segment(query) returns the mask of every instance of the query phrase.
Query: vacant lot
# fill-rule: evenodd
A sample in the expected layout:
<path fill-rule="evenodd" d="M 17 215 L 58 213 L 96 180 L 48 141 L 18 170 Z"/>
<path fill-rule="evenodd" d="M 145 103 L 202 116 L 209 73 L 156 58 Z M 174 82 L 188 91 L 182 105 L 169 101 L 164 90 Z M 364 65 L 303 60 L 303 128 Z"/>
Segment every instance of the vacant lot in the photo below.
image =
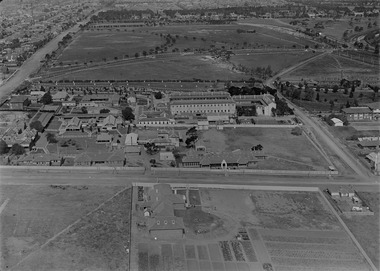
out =
<path fill-rule="evenodd" d="M 202 138 L 206 146 L 209 151 L 230 151 L 238 149 L 247 150 L 254 146 L 261 144 L 264 152 L 272 160 L 267 160 L 259 161 L 257 168 L 270 169 L 283 169 L 306 170 L 325 170 L 328 164 L 315 148 L 312 147 L 310 142 L 305 135 L 297 136 L 291 134 L 291 128 L 254 128 L 238 128 L 234 129 L 230 128 L 222 131 L 210 130 L 203 133 Z M 286 166 L 281 166 L 283 162 Z M 270 167 L 267 166 L 270 162 Z"/>
<path fill-rule="evenodd" d="M 49 239 L 75 221 L 81 218 L 89 212 L 93 210 L 121 189 L 120 187 L 64 186 L 55 187 L 47 186 L 8 186 L 2 185 L 0 192 L 0 198 L 5 199 L 10 199 L 7 205 L 1 214 L 1 249 L 2 253 L 1 266 L 2 271 L 13 266 L 31 253 L 36 251 Z"/>
<path fill-rule="evenodd" d="M 131 189 L 124 189 L 123 191 L 94 212 L 84 217 L 78 222 L 44 248 L 31 257 L 20 265 L 20 270 L 115 270 L 129 270 L 129 254 L 127 251 L 130 245 L 130 221 L 131 199 Z"/>

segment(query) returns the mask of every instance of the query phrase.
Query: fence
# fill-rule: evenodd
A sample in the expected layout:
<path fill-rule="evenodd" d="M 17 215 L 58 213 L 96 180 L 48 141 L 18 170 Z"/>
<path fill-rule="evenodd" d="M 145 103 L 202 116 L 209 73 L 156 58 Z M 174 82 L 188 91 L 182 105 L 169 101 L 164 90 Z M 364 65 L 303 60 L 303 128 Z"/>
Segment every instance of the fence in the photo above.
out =
<path fill-rule="evenodd" d="M 326 176 L 337 175 L 340 173 L 337 171 L 308 171 L 286 170 L 268 170 L 246 169 L 240 169 L 228 170 L 220 169 L 198 168 L 152 168 L 153 173 L 165 172 L 190 173 L 188 172 L 212 173 L 235 174 L 242 174 L 265 175 L 279 175 L 302 176 Z"/>

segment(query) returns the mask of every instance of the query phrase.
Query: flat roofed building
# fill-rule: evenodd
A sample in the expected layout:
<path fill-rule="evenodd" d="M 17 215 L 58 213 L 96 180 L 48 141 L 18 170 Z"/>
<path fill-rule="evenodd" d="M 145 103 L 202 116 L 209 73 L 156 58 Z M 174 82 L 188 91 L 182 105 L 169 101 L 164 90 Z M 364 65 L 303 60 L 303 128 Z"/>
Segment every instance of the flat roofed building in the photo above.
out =
<path fill-rule="evenodd" d="M 236 102 L 236 106 L 245 107 L 251 106 L 254 105 L 256 106 L 256 112 L 258 116 L 271 116 L 272 114 L 272 108 L 276 109 L 275 97 L 269 94 L 264 94 L 262 95 L 244 95 L 234 96 L 232 97 L 235 102 Z"/>

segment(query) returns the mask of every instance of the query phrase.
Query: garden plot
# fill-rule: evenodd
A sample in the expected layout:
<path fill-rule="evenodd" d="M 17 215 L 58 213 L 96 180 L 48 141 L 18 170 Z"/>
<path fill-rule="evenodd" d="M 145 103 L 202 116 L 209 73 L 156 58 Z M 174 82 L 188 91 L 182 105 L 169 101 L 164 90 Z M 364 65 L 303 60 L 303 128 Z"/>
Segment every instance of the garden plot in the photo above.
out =
<path fill-rule="evenodd" d="M 208 270 L 235 271 L 256 270 L 264 271 L 271 270 L 303 270 L 324 271 L 347 270 L 352 271 L 367 270 L 369 266 L 360 252 L 329 208 L 316 192 L 271 191 L 210 189 L 200 188 L 199 191 L 193 190 L 201 206 L 187 210 L 192 212 L 184 217 L 185 225 L 187 229 L 183 240 L 176 240 L 174 245 L 170 240 L 158 242 L 146 239 L 147 247 L 138 248 L 142 253 L 140 262 L 148 260 L 148 266 L 151 271 L 160 268 L 167 270 L 199 271 Z M 207 223 L 211 225 L 216 220 L 221 221 L 223 230 L 218 235 L 214 235 L 209 232 L 200 232 L 195 235 L 193 229 L 197 229 L 199 225 Z M 139 270 L 146 270 L 143 265 Z"/>

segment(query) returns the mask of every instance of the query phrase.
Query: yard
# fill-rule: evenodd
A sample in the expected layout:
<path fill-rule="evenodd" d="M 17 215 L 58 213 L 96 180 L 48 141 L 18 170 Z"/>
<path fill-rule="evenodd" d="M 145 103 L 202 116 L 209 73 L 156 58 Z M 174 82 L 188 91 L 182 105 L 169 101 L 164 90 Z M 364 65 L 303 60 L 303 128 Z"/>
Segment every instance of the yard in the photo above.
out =
<path fill-rule="evenodd" d="M 291 134 L 291 128 L 257 128 L 229 128 L 219 131 L 213 129 L 203 132 L 201 138 L 209 151 L 219 152 L 224 151 L 230 151 L 238 149 L 245 150 L 249 150 L 254 145 L 262 144 L 264 153 L 271 159 L 265 160 L 258 161 L 257 169 L 275 169 L 304 170 L 326 170 L 328 164 L 315 148 L 310 148 L 310 142 L 305 135 L 297 136 Z"/>
<path fill-rule="evenodd" d="M 71 227 L 69 231 L 84 242 L 93 243 L 92 236 L 87 236 L 80 232 L 78 226 L 88 223 L 91 224 L 91 220 L 96 213 L 86 217 L 85 215 L 92 211 L 123 188 L 119 187 L 108 187 L 104 186 L 100 187 L 88 186 L 28 186 L 2 185 L 0 192 L 0 198 L 10 200 L 1 214 L 1 249 L 2 253 L 1 266 L 2 271 L 12 267 L 29 255 L 32 256 L 16 268 L 19 270 L 30 270 L 30 266 L 36 266 L 40 270 L 44 270 L 40 264 L 43 262 L 45 267 L 59 266 L 59 264 L 69 264 L 74 260 L 79 260 L 80 254 L 95 261 L 98 256 L 84 246 L 85 243 L 77 243 L 71 252 L 60 249 L 61 243 L 67 233 L 62 234 L 59 238 L 54 240 L 55 245 L 46 247 L 41 250 L 41 246 L 49 239 L 79 219 L 83 219 Z M 61 259 L 65 253 L 65 261 Z M 129 211 L 126 207 L 124 211 Z M 93 230 L 88 232 L 89 235 Z"/>

